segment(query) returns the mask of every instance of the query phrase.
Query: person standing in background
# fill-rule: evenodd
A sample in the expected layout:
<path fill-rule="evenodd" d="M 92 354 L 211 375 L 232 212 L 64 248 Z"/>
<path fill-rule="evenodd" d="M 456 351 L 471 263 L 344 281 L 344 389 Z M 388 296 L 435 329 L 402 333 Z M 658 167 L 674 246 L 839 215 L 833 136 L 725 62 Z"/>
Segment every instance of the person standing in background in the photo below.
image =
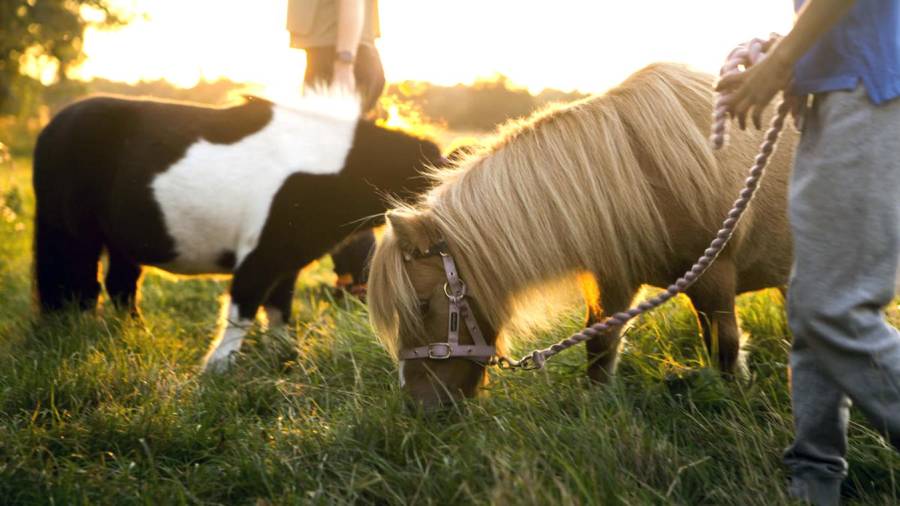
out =
<path fill-rule="evenodd" d="M 369 112 L 374 108 L 384 88 L 385 82 L 384 73 L 380 57 L 374 42 L 380 35 L 380 29 L 377 0 L 288 0 L 287 15 L 287 28 L 291 35 L 291 47 L 303 49 L 307 52 L 307 64 L 304 79 L 305 86 L 320 83 L 339 86 L 358 91 L 361 97 L 363 112 Z"/>
<path fill-rule="evenodd" d="M 358 92 L 362 102 L 362 113 L 371 113 L 383 91 L 385 84 L 384 72 L 379 54 L 375 46 L 375 40 L 381 35 L 377 0 L 288 0 L 287 15 L 287 28 L 291 36 L 291 47 L 306 50 L 307 62 L 304 78 L 304 86 L 333 85 Z M 366 260 L 376 241 L 372 230 L 364 230 L 354 234 L 331 252 L 337 278 L 337 287 L 358 296 L 363 295 L 366 279 Z"/>

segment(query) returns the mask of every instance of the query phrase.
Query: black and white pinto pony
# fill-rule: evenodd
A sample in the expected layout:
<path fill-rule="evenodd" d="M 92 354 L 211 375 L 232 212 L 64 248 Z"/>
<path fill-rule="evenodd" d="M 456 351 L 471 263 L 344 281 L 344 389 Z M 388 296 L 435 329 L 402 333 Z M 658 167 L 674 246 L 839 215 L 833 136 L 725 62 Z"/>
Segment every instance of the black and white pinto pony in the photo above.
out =
<path fill-rule="evenodd" d="M 441 161 L 440 149 L 432 142 L 361 119 L 358 98 L 329 91 L 306 93 L 294 107 L 250 97 L 242 104 L 222 109 L 188 104 L 106 97 L 89 98 L 65 108 L 42 130 L 35 149 L 33 182 L 36 197 L 35 268 L 37 298 L 43 315 L 73 305 L 85 311 L 95 308 L 101 290 L 98 261 L 105 250 L 109 259 L 104 285 L 113 305 L 137 315 L 142 266 L 149 265 L 180 275 L 233 274 L 226 322 L 203 362 L 206 369 L 226 369 L 262 305 L 270 325 L 288 323 L 297 272 L 348 235 L 358 220 L 385 211 L 382 193 L 418 192 L 425 183 L 418 171 Z"/>

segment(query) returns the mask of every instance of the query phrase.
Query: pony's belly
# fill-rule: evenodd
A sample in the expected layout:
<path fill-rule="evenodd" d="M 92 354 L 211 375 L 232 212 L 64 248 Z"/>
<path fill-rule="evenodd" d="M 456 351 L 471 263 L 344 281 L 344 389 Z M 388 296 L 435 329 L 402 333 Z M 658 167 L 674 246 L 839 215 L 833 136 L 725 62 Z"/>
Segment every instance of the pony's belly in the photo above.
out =
<path fill-rule="evenodd" d="M 171 210 L 168 213 L 163 205 L 168 235 L 174 240 L 175 257 L 158 266 L 168 271 L 179 274 L 232 273 L 258 245 L 261 229 L 265 222 L 264 216 L 255 222 L 245 223 L 242 216 L 235 212 L 230 213 L 220 209 L 220 213 L 207 212 L 189 217 Z"/>
<path fill-rule="evenodd" d="M 241 245 L 246 244 L 252 250 L 256 242 L 241 241 L 242 232 L 237 213 L 221 209 L 191 208 L 185 205 L 172 205 L 172 199 L 161 206 L 165 217 L 167 233 L 174 241 L 175 257 L 158 266 L 170 272 L 183 274 L 230 273 L 249 251 Z M 205 199 L 198 199 L 198 202 L 210 202 Z"/>
<path fill-rule="evenodd" d="M 175 257 L 177 258 L 168 262 L 154 264 L 152 266 L 173 274 L 190 276 L 205 275 L 227 275 L 233 273 L 232 268 L 222 265 L 220 259 L 205 258 L 207 259 Z"/>
<path fill-rule="evenodd" d="M 208 274 L 224 274 L 233 272 L 250 251 L 255 247 L 257 234 L 252 234 L 251 241 L 243 237 L 241 227 L 235 223 L 237 217 L 225 216 L 205 216 L 178 220 L 177 224 L 172 220 L 168 220 L 173 226 L 167 226 L 169 234 L 174 240 L 175 257 L 157 266 L 172 273 L 189 275 Z"/>

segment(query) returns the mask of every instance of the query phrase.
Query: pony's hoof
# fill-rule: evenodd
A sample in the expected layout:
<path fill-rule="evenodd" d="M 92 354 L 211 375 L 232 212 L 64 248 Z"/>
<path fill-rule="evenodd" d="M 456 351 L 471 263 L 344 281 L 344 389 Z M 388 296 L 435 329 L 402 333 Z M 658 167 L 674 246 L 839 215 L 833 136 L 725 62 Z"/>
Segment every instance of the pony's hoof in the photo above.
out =
<path fill-rule="evenodd" d="M 235 364 L 238 353 L 235 349 L 224 353 L 219 353 L 221 350 L 216 350 L 211 354 L 205 358 L 202 367 L 202 372 L 205 373 L 221 374 L 226 372 Z"/>

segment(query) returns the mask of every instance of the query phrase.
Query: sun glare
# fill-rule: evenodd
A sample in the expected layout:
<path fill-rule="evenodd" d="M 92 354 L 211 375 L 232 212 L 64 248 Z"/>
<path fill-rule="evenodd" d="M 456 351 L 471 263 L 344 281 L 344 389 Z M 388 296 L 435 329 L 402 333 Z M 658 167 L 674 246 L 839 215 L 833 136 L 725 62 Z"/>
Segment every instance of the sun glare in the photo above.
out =
<path fill-rule="evenodd" d="M 421 80 L 442 84 L 469 83 L 480 77 L 501 73 L 535 93 L 548 86 L 565 90 L 601 91 L 615 84 L 631 72 L 650 62 L 664 60 L 686 62 L 706 71 L 715 71 L 728 50 L 739 41 L 788 30 L 793 16 L 788 0 L 634 0 L 626 2 L 588 2 L 581 0 L 542 2 L 517 0 L 381 0 L 380 5 L 383 36 L 379 44 L 388 81 Z M 247 2 L 228 0 L 118 0 L 122 7 L 145 13 L 123 28 L 107 32 L 90 28 L 84 41 L 87 59 L 75 77 L 99 77 L 130 82 L 163 78 L 179 86 L 191 86 L 201 79 L 214 80 L 222 77 L 259 85 L 267 96 L 291 96 L 299 90 L 305 65 L 304 52 L 289 48 L 285 24 L 286 0 Z"/>

